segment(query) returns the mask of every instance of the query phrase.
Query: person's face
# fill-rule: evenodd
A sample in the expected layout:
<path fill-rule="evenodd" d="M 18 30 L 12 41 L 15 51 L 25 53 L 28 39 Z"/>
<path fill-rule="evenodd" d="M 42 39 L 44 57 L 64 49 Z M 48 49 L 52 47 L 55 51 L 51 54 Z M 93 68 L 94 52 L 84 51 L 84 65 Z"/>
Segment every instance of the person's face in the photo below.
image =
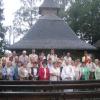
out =
<path fill-rule="evenodd" d="M 13 52 L 13 56 L 16 56 L 16 52 L 14 50 Z"/>
<path fill-rule="evenodd" d="M 70 62 L 66 61 L 66 65 L 69 65 L 69 63 Z"/>
<path fill-rule="evenodd" d="M 63 63 L 59 62 L 57 63 L 58 67 L 61 67 L 62 64 Z"/>
<path fill-rule="evenodd" d="M 6 59 L 3 59 L 2 62 L 3 65 L 7 64 L 6 63 Z"/>
<path fill-rule="evenodd" d="M 27 55 L 26 54 L 26 52 L 23 52 L 23 56 Z"/>
<path fill-rule="evenodd" d="M 7 63 L 7 67 L 13 66 L 12 65 L 12 63 L 10 61 Z"/>
<path fill-rule="evenodd" d="M 67 53 L 67 56 L 70 57 L 70 53 Z"/>
<path fill-rule="evenodd" d="M 71 63 L 72 66 L 75 66 L 75 62 L 73 60 Z"/>
<path fill-rule="evenodd" d="M 43 67 L 46 67 L 47 66 L 45 62 L 43 65 Z"/>
<path fill-rule="evenodd" d="M 92 62 L 92 59 L 89 59 L 89 62 Z"/>
<path fill-rule="evenodd" d="M 33 67 L 37 66 L 37 63 L 34 62 L 33 65 Z"/>
<path fill-rule="evenodd" d="M 51 58 L 50 60 L 49 58 L 48 63 L 51 64 L 52 62 Z"/>
<path fill-rule="evenodd" d="M 20 68 L 22 64 L 21 63 L 20 61 L 18 64 L 18 65 Z"/>
<path fill-rule="evenodd" d="M 54 54 L 56 52 L 53 50 L 51 50 L 51 54 Z"/>
<path fill-rule="evenodd" d="M 33 55 L 35 53 L 35 49 L 33 49 L 32 51 Z"/>
<path fill-rule="evenodd" d="M 55 63 L 52 65 L 56 68 L 57 67 L 57 63 Z"/>
<path fill-rule="evenodd" d="M 15 59 L 16 64 L 17 63 L 18 63 L 19 60 L 17 56 Z"/>
<path fill-rule="evenodd" d="M 97 58 L 95 61 L 95 64 L 99 64 L 99 60 Z"/>
<path fill-rule="evenodd" d="M 84 63 L 82 63 L 81 67 L 85 67 L 86 64 Z"/>

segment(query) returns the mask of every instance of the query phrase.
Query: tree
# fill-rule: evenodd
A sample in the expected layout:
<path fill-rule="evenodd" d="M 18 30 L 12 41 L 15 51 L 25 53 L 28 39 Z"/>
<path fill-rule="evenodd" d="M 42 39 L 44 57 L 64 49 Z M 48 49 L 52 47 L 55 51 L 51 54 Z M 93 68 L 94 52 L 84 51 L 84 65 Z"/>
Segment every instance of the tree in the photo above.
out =
<path fill-rule="evenodd" d="M 4 37 L 5 29 L 3 27 L 2 21 L 4 20 L 3 15 L 2 0 L 0 0 L 0 57 L 2 57 L 4 49 L 5 44 L 4 46 L 5 42 L 4 41 Z"/>
<path fill-rule="evenodd" d="M 65 15 L 67 19 L 67 21 L 72 28 L 78 36 L 82 39 L 87 41 L 88 40 L 91 44 L 95 43 L 99 38 L 100 40 L 100 0 L 76 0 L 72 2 L 71 1 L 71 6 L 69 8 L 66 12 L 66 15 Z"/>
<path fill-rule="evenodd" d="M 13 29 L 16 31 L 14 31 L 16 35 L 25 34 L 32 26 L 36 20 L 36 19 L 38 15 L 38 8 L 36 8 L 36 4 L 37 0 L 21 0 L 22 5 L 20 9 L 19 8 L 15 14 L 15 17 L 13 23 Z"/>
<path fill-rule="evenodd" d="M 19 36 L 21 34 L 25 34 L 32 26 L 36 20 L 39 14 L 38 13 L 38 8 L 36 8 L 36 3 L 39 2 L 44 1 L 42 0 L 21 0 L 22 5 L 20 9 L 19 8 L 15 14 L 15 17 L 13 22 L 13 26 L 12 26 L 15 31 L 14 30 L 14 34 L 18 35 Z M 61 10 L 59 14 L 62 18 L 64 15 L 65 8 L 68 3 L 68 1 L 72 1 L 70 0 L 53 0 L 58 3 L 59 3 L 62 9 Z"/>

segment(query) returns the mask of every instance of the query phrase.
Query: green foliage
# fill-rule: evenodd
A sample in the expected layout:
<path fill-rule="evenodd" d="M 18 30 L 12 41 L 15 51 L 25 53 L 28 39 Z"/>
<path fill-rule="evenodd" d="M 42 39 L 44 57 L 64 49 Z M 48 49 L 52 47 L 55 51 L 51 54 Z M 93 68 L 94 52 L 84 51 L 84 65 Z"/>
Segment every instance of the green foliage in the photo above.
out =
<path fill-rule="evenodd" d="M 34 23 L 34 20 L 35 22 L 38 15 L 39 15 L 38 12 L 38 8 L 36 8 L 36 5 L 37 1 L 40 2 L 43 0 L 21 0 L 22 5 L 20 9 L 19 8 L 15 14 L 15 17 L 13 22 L 13 26 L 14 32 L 15 33 L 18 35 L 20 34 L 24 34 L 31 28 Z M 63 11 L 65 8 L 68 2 L 68 1 L 72 1 L 70 0 L 53 0 L 56 2 L 60 4 L 62 9 L 61 9 L 60 13 L 62 13 L 59 15 L 62 15 Z"/>
<path fill-rule="evenodd" d="M 75 1 L 71 3 L 71 5 L 67 11 L 65 12 L 66 14 L 67 21 L 72 28 L 78 36 L 80 36 L 81 39 L 86 40 L 90 40 L 88 41 L 92 44 L 98 40 L 100 39 L 100 0 L 75 0 Z"/>
<path fill-rule="evenodd" d="M 2 0 L 0 2 L 0 57 L 2 57 L 4 50 L 5 43 L 4 40 L 4 35 L 5 29 L 3 27 L 2 20 L 4 19 L 3 16 L 2 1 Z"/>
<path fill-rule="evenodd" d="M 35 0 L 21 0 L 22 6 L 21 5 L 20 10 L 19 8 L 15 14 L 15 17 L 13 23 L 13 28 L 15 32 L 14 33 L 18 34 L 16 35 L 24 34 L 31 28 L 34 22 L 35 21 L 38 14 L 38 10 L 35 6 Z"/>

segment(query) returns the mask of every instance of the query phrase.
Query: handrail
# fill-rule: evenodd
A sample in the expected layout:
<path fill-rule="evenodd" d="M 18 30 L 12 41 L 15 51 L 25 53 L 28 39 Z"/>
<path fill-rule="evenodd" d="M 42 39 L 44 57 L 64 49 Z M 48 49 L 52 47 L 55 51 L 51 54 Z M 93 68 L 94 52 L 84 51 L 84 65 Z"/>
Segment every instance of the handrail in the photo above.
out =
<path fill-rule="evenodd" d="M 40 89 L 50 90 L 57 89 L 55 90 L 60 89 L 87 89 L 100 88 L 100 83 L 89 83 L 85 84 L 81 83 L 83 84 L 55 84 L 41 85 L 0 85 L 0 90 L 5 89 L 10 89 L 14 90 L 19 89 L 27 89 L 29 90 L 32 89 L 30 90 L 34 89 L 32 90 L 37 89 L 37 90 Z"/>
<path fill-rule="evenodd" d="M 53 93 L 49 92 L 40 92 L 42 93 L 38 92 L 0 92 L 0 97 L 3 96 L 1 97 L 6 96 L 8 98 L 9 97 L 10 98 L 15 96 L 15 97 L 19 96 L 23 97 L 23 98 L 27 96 L 28 97 L 32 97 L 30 98 L 35 97 L 39 98 L 46 97 L 44 98 L 53 97 L 57 97 L 60 98 L 58 97 L 63 98 L 67 99 L 65 98 L 69 99 L 70 97 L 70 99 L 77 98 L 92 98 L 97 97 L 95 98 L 100 98 L 100 92 L 93 92 L 87 91 L 85 92 L 66 92 L 68 93 L 60 92 L 51 92 Z"/>
<path fill-rule="evenodd" d="M 12 81 L 8 80 L 0 80 L 0 85 L 8 84 L 8 85 L 12 84 L 11 85 L 21 84 L 25 85 L 32 84 L 37 84 L 35 85 L 40 84 L 78 84 L 85 83 L 83 84 L 92 83 L 100 83 L 100 80 L 84 80 L 86 81 L 80 80 L 76 80 L 72 81 L 74 80 L 70 81 L 43 81 L 39 80 L 35 81 L 27 80 L 19 81 L 21 80 L 16 80 Z"/>

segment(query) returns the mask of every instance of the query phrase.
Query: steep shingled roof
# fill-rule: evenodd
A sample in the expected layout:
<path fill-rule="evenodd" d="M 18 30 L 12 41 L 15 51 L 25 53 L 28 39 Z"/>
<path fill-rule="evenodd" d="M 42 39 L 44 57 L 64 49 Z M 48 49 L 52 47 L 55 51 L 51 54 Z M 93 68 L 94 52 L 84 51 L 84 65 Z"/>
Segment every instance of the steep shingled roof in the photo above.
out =
<path fill-rule="evenodd" d="M 34 48 L 39 49 L 49 49 L 53 48 L 58 49 L 69 49 L 82 50 L 95 49 L 95 47 L 79 39 L 73 31 L 66 22 L 57 16 L 58 15 L 52 14 L 46 14 L 48 15 L 41 16 L 25 36 L 18 42 L 13 45 L 10 46 L 9 49 L 30 49 Z M 42 6 L 44 5 L 46 7 L 51 8 L 53 7 L 58 8 L 53 1 L 53 0 L 45 0 L 43 4 L 42 4 L 40 8 L 44 7 Z M 50 1 L 52 3 L 50 4 L 49 3 Z M 47 3 L 46 3 L 47 1 L 49 2 Z M 54 5 L 50 5 L 53 4 L 54 3 Z"/>

